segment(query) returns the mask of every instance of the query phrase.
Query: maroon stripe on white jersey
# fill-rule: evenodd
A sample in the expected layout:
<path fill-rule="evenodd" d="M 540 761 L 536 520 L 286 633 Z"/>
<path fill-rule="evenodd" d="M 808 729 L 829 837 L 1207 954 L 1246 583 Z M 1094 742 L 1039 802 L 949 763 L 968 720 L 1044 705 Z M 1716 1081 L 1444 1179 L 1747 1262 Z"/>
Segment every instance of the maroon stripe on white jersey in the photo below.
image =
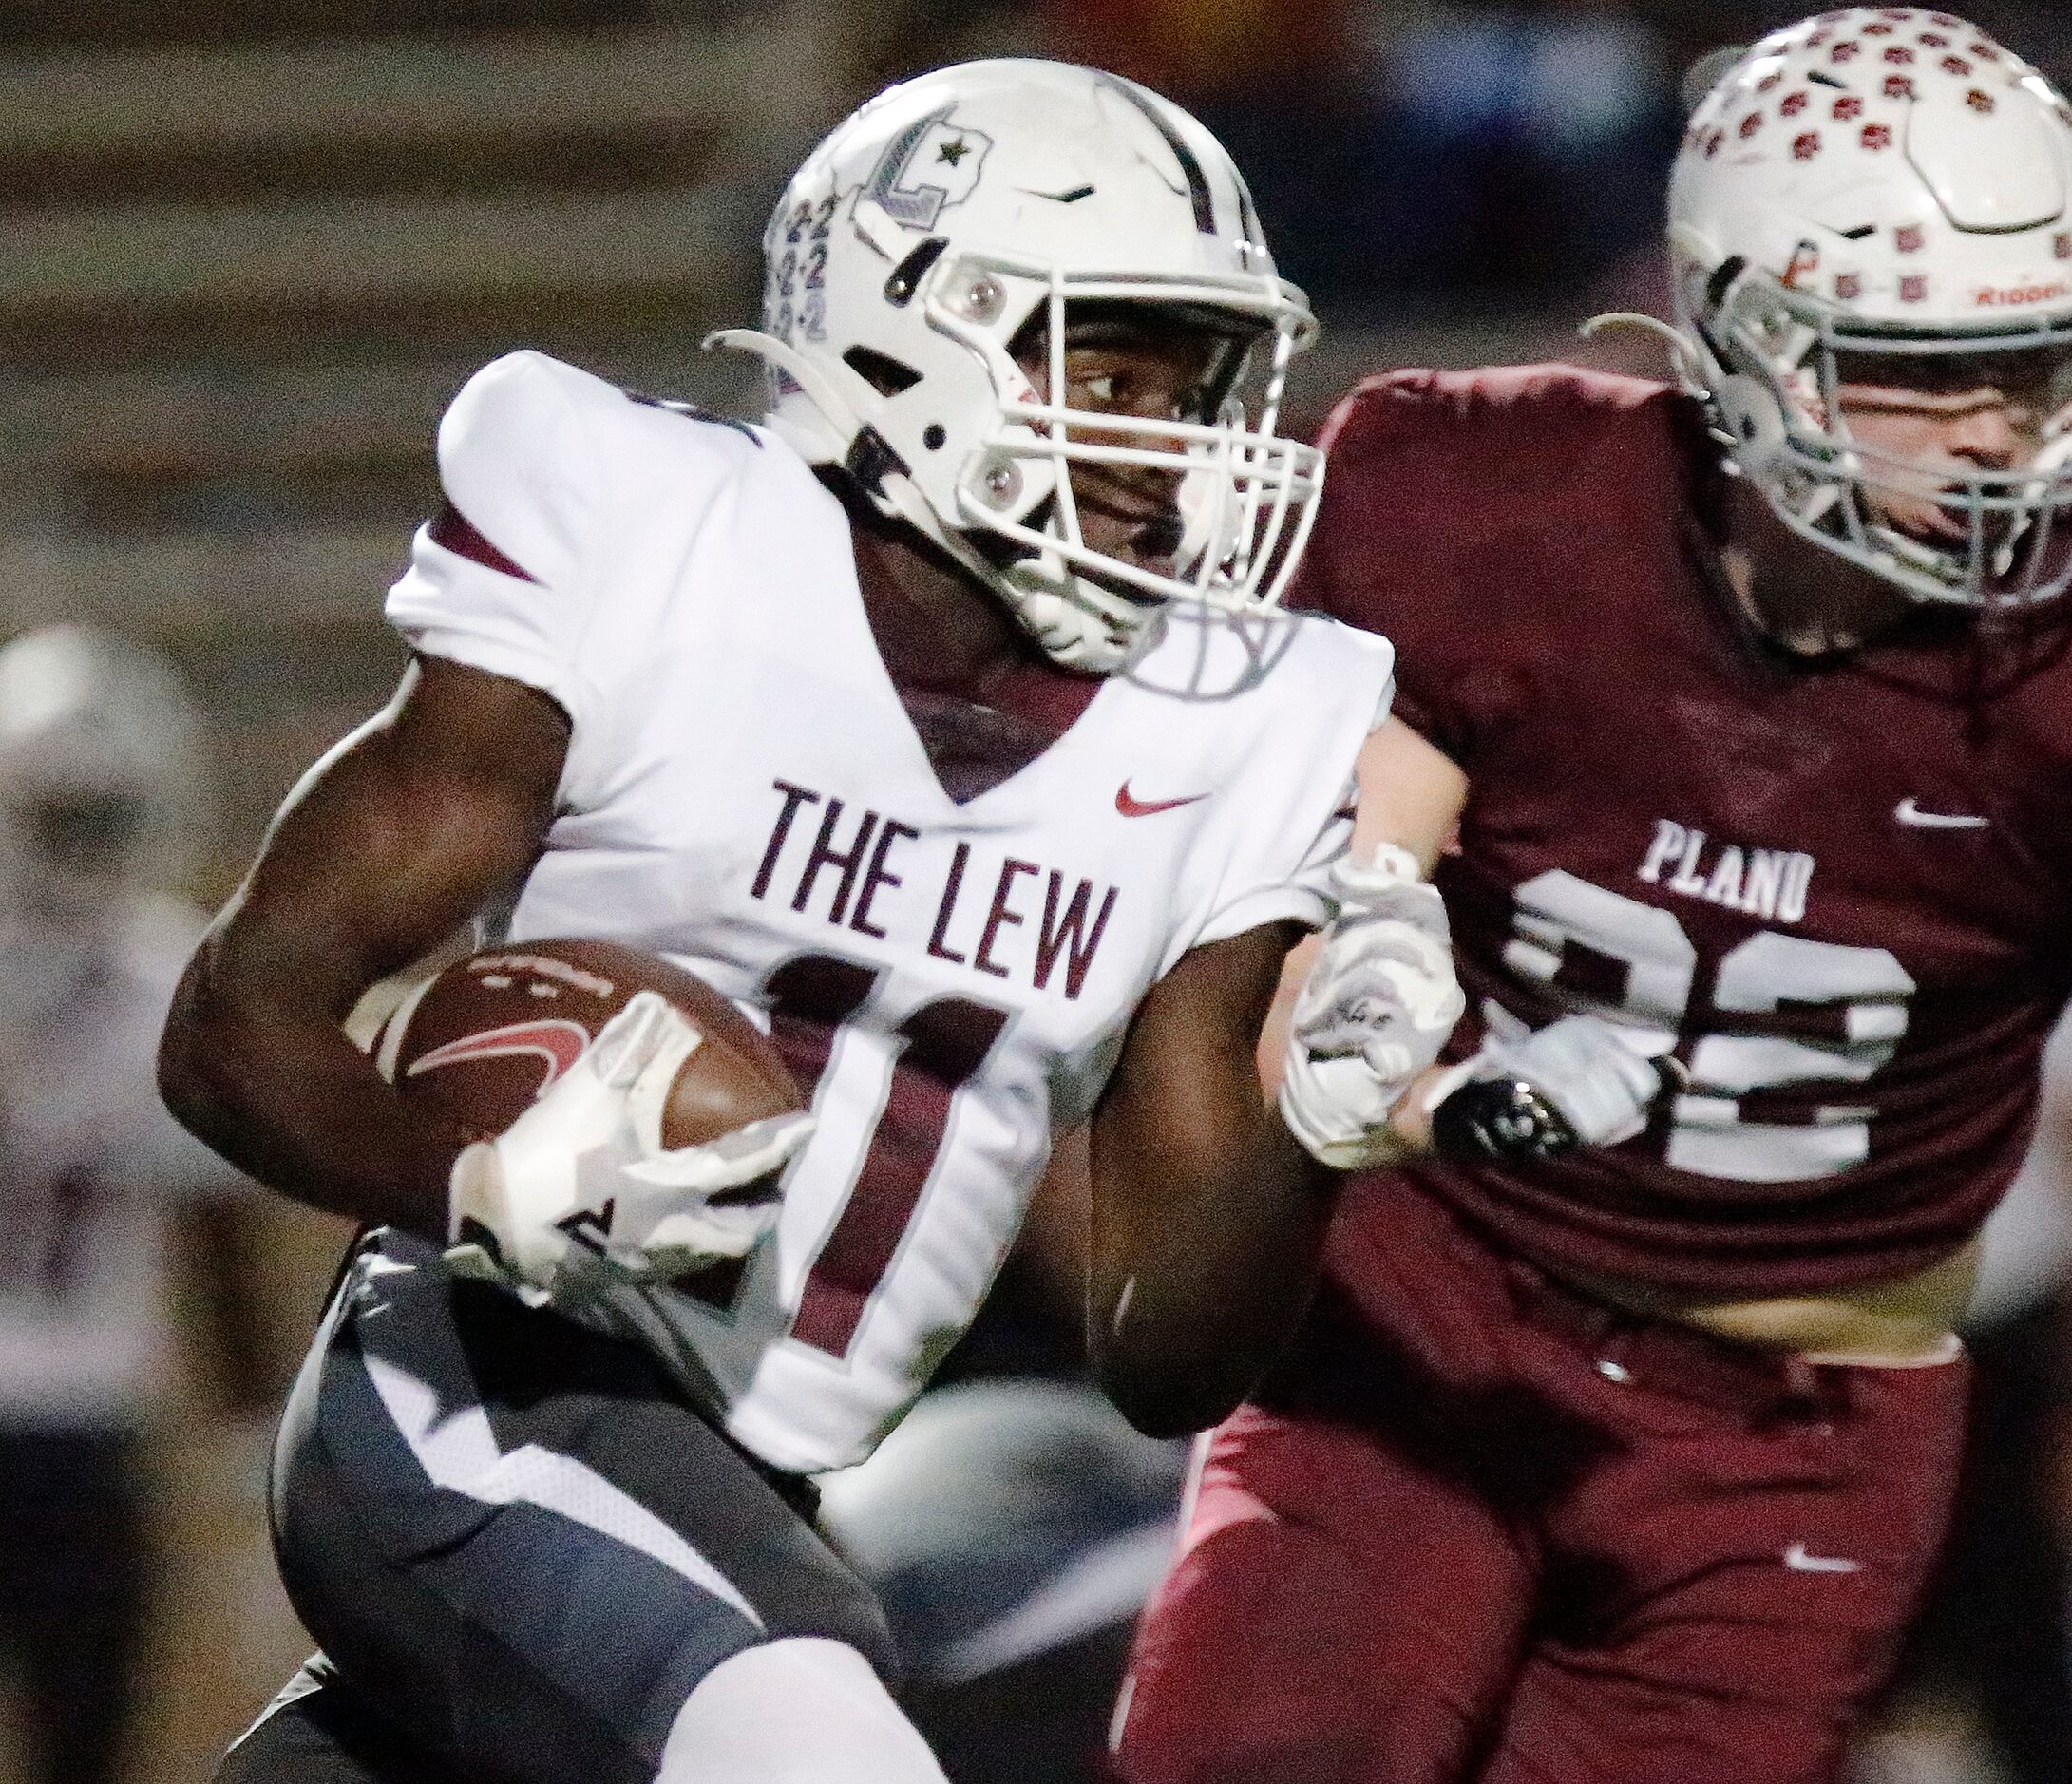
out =
<path fill-rule="evenodd" d="M 537 584 L 540 580 L 497 547 L 448 502 L 444 502 L 427 529 L 431 540 L 443 547 L 494 571 Z"/>

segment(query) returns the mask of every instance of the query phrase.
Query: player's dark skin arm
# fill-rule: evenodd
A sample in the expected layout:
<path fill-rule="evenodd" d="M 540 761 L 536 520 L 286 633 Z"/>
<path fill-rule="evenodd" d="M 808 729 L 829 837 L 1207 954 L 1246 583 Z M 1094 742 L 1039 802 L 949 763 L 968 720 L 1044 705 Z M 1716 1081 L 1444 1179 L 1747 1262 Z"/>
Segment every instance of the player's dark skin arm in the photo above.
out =
<path fill-rule="evenodd" d="M 250 1175 L 291 1197 L 356 1220 L 395 1224 L 438 1240 L 446 1238 L 448 1168 L 467 1136 L 395 1095 L 339 1026 L 366 988 L 421 958 L 531 866 L 548 826 L 570 731 L 564 714 L 546 695 L 515 681 L 434 658 L 412 668 L 390 707 L 314 769 L 277 816 L 254 868 L 203 941 L 178 989 L 160 1054 L 160 1087 L 170 1109 L 188 1128 Z"/>
<path fill-rule="evenodd" d="M 1208 1427 L 1245 1399 L 1308 1304 L 1337 1179 L 1300 1148 L 1264 1095 L 1253 1067 L 1253 1049 L 1288 953 L 1302 932 L 1285 923 L 1267 925 L 1193 951 L 1148 994 L 1091 1128 L 1092 1257 L 1089 1288 L 1090 1348 L 1101 1387 L 1137 1428 L 1154 1435 L 1174 1435 Z"/>

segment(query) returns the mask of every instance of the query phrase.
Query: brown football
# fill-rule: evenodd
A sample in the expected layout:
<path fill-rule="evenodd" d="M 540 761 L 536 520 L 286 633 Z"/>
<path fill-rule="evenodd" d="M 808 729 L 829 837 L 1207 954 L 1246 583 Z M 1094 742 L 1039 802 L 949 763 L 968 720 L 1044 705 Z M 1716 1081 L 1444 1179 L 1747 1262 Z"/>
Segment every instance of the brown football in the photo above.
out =
<path fill-rule="evenodd" d="M 500 1132 L 575 1060 L 602 1025 L 641 990 L 658 992 L 690 1020 L 704 1039 L 677 1072 L 664 1114 L 662 1143 L 671 1148 L 701 1144 L 751 1121 L 804 1109 L 806 1099 L 774 1047 L 728 999 L 689 972 L 656 955 L 602 939 L 542 939 L 488 949 L 449 965 L 397 1007 L 376 1036 L 372 1051 L 377 1065 L 405 1095 L 428 1105 L 481 1138 Z"/>

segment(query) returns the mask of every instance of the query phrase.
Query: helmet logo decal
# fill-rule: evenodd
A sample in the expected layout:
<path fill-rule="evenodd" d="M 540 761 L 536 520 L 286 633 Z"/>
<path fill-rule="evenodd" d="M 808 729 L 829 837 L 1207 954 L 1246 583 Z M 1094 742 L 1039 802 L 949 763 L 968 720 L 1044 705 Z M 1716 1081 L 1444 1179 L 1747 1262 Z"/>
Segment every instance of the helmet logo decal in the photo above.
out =
<path fill-rule="evenodd" d="M 2061 298 L 2072 293 L 2072 286 L 2062 279 L 2052 282 L 2012 287 L 1980 287 L 1974 291 L 1973 301 L 1979 307 L 2017 306 Z"/>
<path fill-rule="evenodd" d="M 975 189 L 993 139 L 982 132 L 950 124 L 950 107 L 917 121 L 891 140 L 864 188 L 864 196 L 873 199 L 899 223 L 920 230 L 932 229 L 941 212 L 968 199 Z"/>

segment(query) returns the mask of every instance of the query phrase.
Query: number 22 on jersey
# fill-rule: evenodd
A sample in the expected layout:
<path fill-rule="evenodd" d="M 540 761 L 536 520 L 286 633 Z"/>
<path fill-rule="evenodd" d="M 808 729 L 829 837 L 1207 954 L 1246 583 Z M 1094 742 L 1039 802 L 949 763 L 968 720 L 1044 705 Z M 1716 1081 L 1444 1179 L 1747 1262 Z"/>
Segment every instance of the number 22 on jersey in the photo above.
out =
<path fill-rule="evenodd" d="M 1674 1168 L 1740 1182 L 1795 1182 L 1846 1170 L 1869 1156 L 1873 1110 L 1858 1102 L 1818 1099 L 1822 1088 L 1860 1085 L 1890 1061 L 1906 1031 L 1914 981 L 1890 950 L 1830 943 L 1770 930 L 1758 931 L 1726 952 L 1702 978 L 1699 951 L 1675 914 L 1554 868 L 1518 886 L 1504 964 L 1514 974 L 1640 1031 L 1654 1053 L 1688 1045 L 1689 1090 L 1675 1101 L 1666 1140 L 1665 1160 Z"/>

